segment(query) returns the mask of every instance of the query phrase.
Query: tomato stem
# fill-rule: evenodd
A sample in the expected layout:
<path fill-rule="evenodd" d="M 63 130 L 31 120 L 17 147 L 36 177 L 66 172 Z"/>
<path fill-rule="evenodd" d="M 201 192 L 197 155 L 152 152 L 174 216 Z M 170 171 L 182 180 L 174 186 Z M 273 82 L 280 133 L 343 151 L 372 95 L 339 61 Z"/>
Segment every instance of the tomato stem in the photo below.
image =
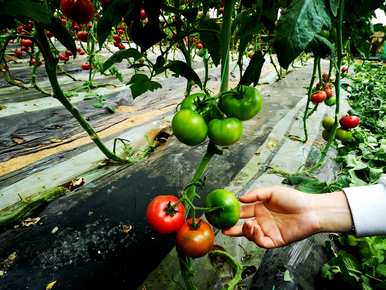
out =
<path fill-rule="evenodd" d="M 308 113 L 309 107 L 311 100 L 311 95 L 315 78 L 316 71 L 317 67 L 318 59 L 320 57 L 315 57 L 314 60 L 313 65 L 313 69 L 309 85 L 308 87 L 307 98 L 306 106 L 304 112 L 303 119 L 303 123 L 305 139 L 304 138 L 303 143 L 306 143 L 308 140 L 307 121 L 308 117 Z"/>
<path fill-rule="evenodd" d="M 229 54 L 231 39 L 231 33 L 232 17 L 234 9 L 234 0 L 224 0 L 224 13 L 221 34 L 222 53 L 221 58 L 221 81 L 220 92 L 228 91 L 229 75 Z"/>
<path fill-rule="evenodd" d="M 231 263 L 234 271 L 234 275 L 232 279 L 221 289 L 223 290 L 231 290 L 235 289 L 242 279 L 242 273 L 243 267 L 233 256 L 226 252 L 221 250 L 214 250 L 209 253 L 210 255 L 214 255 L 221 256 L 227 260 Z"/>

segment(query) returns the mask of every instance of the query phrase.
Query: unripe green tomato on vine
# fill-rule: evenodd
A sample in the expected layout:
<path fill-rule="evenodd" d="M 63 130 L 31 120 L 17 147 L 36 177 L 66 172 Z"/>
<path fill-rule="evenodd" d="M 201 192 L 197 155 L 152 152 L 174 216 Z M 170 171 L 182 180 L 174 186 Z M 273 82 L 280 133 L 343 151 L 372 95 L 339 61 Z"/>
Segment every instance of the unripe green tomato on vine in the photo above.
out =
<path fill-rule="evenodd" d="M 263 102 L 263 98 L 260 92 L 256 88 L 242 85 L 238 87 L 222 94 L 219 105 L 221 110 L 228 116 L 237 118 L 242 121 L 248 120 L 254 117 L 262 108 Z"/>
<path fill-rule="evenodd" d="M 241 138 L 243 130 L 242 124 L 240 120 L 236 118 L 227 118 L 223 119 L 214 119 L 209 122 L 208 129 L 208 135 L 210 139 L 217 145 L 224 146 L 228 146 L 233 144 L 237 142 Z"/>
<path fill-rule="evenodd" d="M 217 189 L 207 194 L 205 206 L 210 209 L 205 214 L 206 217 L 210 224 L 215 227 L 221 229 L 226 229 L 231 227 L 236 224 L 240 217 L 240 203 L 237 197 L 231 192 L 224 189 Z"/>
<path fill-rule="evenodd" d="M 172 120 L 172 129 L 174 134 L 181 143 L 192 146 L 200 144 L 206 139 L 208 132 L 208 127 L 203 117 L 198 113 L 191 110 L 186 109 L 182 109 L 175 114 Z"/>

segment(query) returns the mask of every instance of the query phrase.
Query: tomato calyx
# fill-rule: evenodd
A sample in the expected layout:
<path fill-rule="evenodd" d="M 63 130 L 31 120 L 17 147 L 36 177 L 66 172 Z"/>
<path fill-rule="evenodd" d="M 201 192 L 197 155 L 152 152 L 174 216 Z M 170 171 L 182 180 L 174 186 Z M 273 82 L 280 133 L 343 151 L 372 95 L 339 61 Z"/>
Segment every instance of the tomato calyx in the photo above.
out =
<path fill-rule="evenodd" d="M 173 204 L 171 203 L 173 202 L 169 201 L 164 211 L 165 211 L 166 214 L 172 217 L 179 212 L 177 209 L 178 205 L 180 201 L 177 202 Z"/>

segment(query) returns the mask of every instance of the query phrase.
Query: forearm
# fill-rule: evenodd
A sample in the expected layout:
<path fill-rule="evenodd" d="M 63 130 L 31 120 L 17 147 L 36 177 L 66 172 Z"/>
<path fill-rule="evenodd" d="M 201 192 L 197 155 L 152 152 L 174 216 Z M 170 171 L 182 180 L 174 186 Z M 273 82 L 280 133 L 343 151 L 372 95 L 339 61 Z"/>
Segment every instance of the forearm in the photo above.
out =
<path fill-rule="evenodd" d="M 312 210 L 317 218 L 318 222 L 317 228 L 317 232 L 347 232 L 351 230 L 353 225 L 353 222 L 349 205 L 346 196 L 341 190 L 340 192 L 335 192 L 317 195 L 311 195 L 311 206 Z"/>

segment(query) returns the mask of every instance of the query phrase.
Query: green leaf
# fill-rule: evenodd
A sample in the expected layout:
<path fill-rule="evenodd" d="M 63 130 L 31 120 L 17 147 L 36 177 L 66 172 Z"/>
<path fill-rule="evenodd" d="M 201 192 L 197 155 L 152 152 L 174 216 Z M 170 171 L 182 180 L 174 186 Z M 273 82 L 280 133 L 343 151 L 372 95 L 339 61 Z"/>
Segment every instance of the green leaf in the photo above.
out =
<path fill-rule="evenodd" d="M 206 18 L 201 18 L 199 22 L 200 39 L 202 40 L 205 46 L 208 50 L 213 62 L 216 66 L 220 63 L 221 57 L 221 48 L 220 29 L 219 25 L 213 20 Z"/>
<path fill-rule="evenodd" d="M 376 271 L 379 275 L 386 277 L 386 264 L 381 264 L 377 266 Z"/>
<path fill-rule="evenodd" d="M 66 27 L 62 25 L 60 19 L 56 18 L 53 17 L 51 23 L 46 25 L 44 25 L 44 28 L 52 32 L 57 39 L 62 43 L 62 45 L 71 51 L 75 57 L 77 53 L 76 43 L 75 43 L 74 39 L 70 33 L 66 28 Z"/>
<path fill-rule="evenodd" d="M 135 98 L 144 93 L 148 91 L 153 91 L 157 89 L 162 87 L 160 83 L 150 80 L 146 75 L 142 74 L 135 74 L 131 79 L 128 84 L 131 84 L 130 88 L 133 96 L 133 98 Z"/>
<path fill-rule="evenodd" d="M 0 15 L 19 16 L 27 17 L 38 22 L 45 24 L 49 24 L 51 20 L 51 12 L 45 1 L 20 0 L 0 0 Z"/>
<path fill-rule="evenodd" d="M 262 68 L 265 61 L 265 59 L 261 51 L 256 51 L 249 63 L 249 64 L 244 72 L 240 81 L 239 84 L 245 85 L 249 85 L 253 84 L 255 87 L 258 83 L 260 78 Z"/>
<path fill-rule="evenodd" d="M 252 40 L 254 35 L 258 33 L 261 28 L 260 14 L 254 13 L 254 9 L 247 9 L 240 13 L 237 17 L 232 25 L 234 26 L 233 29 L 234 31 L 237 27 L 237 34 L 240 40 L 238 49 L 239 51 L 239 61 L 240 61 L 247 47 L 248 43 Z"/>
<path fill-rule="evenodd" d="M 133 10 L 135 1 L 120 0 L 113 0 L 108 6 L 102 10 L 101 15 L 102 16 L 97 26 L 97 37 L 99 46 L 102 46 L 105 41 L 110 33 L 113 26 L 119 24 L 122 20 L 122 18 L 129 14 Z"/>
<path fill-rule="evenodd" d="M 308 177 L 300 175 L 291 175 L 284 180 L 283 183 L 286 183 L 290 185 L 295 185 L 295 188 L 301 191 L 309 193 L 322 193 L 326 191 L 327 187 L 327 186 L 326 182 L 322 182 L 315 178 Z"/>
<path fill-rule="evenodd" d="M 139 60 L 142 56 L 142 54 L 137 50 L 133 48 L 128 48 L 130 49 L 126 49 L 120 50 L 116 52 L 104 62 L 101 72 L 103 73 L 113 65 L 117 63 L 121 63 L 123 59 L 133 58 L 135 60 Z"/>
<path fill-rule="evenodd" d="M 337 15 L 338 8 L 339 4 L 339 0 L 329 0 L 329 2 L 330 10 L 333 16 L 336 17 Z"/>
<path fill-rule="evenodd" d="M 288 68 L 289 64 L 299 56 L 314 38 L 316 34 L 320 32 L 323 26 L 330 27 L 331 21 L 326 11 L 326 8 L 323 0 L 300 0 L 298 1 L 293 1 L 286 11 L 285 9 L 283 14 L 279 19 L 277 26 L 275 30 L 274 45 L 280 65 L 285 68 Z"/>
<path fill-rule="evenodd" d="M 177 60 L 175 61 L 171 61 L 164 67 L 174 72 L 175 76 L 181 76 L 185 77 L 188 81 L 192 81 L 196 84 L 202 89 L 202 85 L 201 81 L 199 77 L 193 69 L 184 62 L 182 61 Z"/>

